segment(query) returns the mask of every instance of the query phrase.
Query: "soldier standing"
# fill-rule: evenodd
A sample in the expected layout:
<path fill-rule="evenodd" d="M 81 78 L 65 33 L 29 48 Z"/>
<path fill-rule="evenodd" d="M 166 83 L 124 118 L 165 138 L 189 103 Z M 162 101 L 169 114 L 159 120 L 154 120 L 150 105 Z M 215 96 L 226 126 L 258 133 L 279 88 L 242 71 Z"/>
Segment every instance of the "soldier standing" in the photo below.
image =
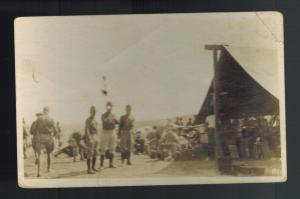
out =
<path fill-rule="evenodd" d="M 101 151 L 100 162 L 100 168 L 103 168 L 105 153 L 109 161 L 109 168 L 115 168 L 113 165 L 114 152 L 115 148 L 116 139 L 115 134 L 115 129 L 117 124 L 119 124 L 119 123 L 114 114 L 112 114 L 112 103 L 107 101 L 106 108 L 107 111 L 103 114 L 102 115 L 101 120 L 102 118 L 102 130 L 100 138 L 100 147 Z"/>
<path fill-rule="evenodd" d="M 99 146 L 99 142 L 98 125 L 95 119 L 96 112 L 96 108 L 93 106 L 91 106 L 90 109 L 90 116 L 86 119 L 85 126 L 85 136 L 84 134 L 85 143 L 88 149 L 87 150 L 87 173 L 89 174 L 93 174 L 98 171 L 95 167 L 97 155 L 98 155 Z"/>
<path fill-rule="evenodd" d="M 24 159 L 28 158 L 27 157 L 27 153 L 26 153 L 28 145 L 28 134 L 26 128 L 26 126 L 24 118 L 23 119 L 23 151 Z"/>
<path fill-rule="evenodd" d="M 126 114 L 122 116 L 121 116 L 120 120 L 119 131 L 120 144 L 121 152 L 121 160 L 123 165 L 125 159 L 127 159 L 127 165 L 131 165 L 131 163 L 130 159 L 131 153 L 132 138 L 134 123 L 134 119 L 131 114 L 131 111 L 132 109 L 130 105 L 126 105 Z"/>
<path fill-rule="evenodd" d="M 61 142 L 61 129 L 60 124 L 58 121 L 56 124 L 57 134 L 55 136 L 57 142 L 57 146 L 60 147 L 62 143 Z"/>
<path fill-rule="evenodd" d="M 45 149 L 47 154 L 47 170 L 49 173 L 50 169 L 51 160 L 50 155 L 54 149 L 54 144 L 53 135 L 57 134 L 54 121 L 49 115 L 49 109 L 48 107 L 44 107 L 43 111 L 43 115 L 38 117 L 35 124 L 35 130 L 32 129 L 35 134 L 34 143 L 33 143 L 37 159 L 38 171 L 37 177 L 38 176 L 39 178 L 40 174 L 40 156 L 43 149 Z"/>

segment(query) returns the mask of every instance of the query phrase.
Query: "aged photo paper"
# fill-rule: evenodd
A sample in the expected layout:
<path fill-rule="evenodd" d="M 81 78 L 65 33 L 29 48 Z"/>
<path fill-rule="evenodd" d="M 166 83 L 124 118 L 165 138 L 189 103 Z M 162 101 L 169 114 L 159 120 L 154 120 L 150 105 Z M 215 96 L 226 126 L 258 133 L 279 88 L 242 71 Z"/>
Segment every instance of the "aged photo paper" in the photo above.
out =
<path fill-rule="evenodd" d="M 277 12 L 239 12 L 234 13 L 137 14 L 133 15 L 71 16 L 43 17 L 23 17 L 15 19 L 15 56 L 18 178 L 19 186 L 26 188 L 65 187 L 141 186 L 150 185 L 203 184 L 286 182 L 286 140 L 285 121 L 283 16 Z"/>

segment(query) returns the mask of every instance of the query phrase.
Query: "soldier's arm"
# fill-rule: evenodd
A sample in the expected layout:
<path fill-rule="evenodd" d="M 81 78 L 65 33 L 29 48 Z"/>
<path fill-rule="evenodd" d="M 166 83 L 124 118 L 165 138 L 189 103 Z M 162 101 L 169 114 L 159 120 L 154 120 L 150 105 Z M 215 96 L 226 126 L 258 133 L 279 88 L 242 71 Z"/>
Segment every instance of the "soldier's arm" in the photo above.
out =
<path fill-rule="evenodd" d="M 135 120 L 132 116 L 131 127 L 132 130 L 135 126 Z"/>
<path fill-rule="evenodd" d="M 88 139 L 90 135 L 89 128 L 89 120 L 87 119 L 85 123 L 85 134 L 87 138 L 88 136 Z"/>
<path fill-rule="evenodd" d="M 31 135 L 34 135 L 35 133 L 36 127 L 36 123 L 35 122 L 33 123 L 32 124 L 30 128 L 30 131 L 29 131 Z"/>
<path fill-rule="evenodd" d="M 54 136 L 57 135 L 57 131 L 54 120 L 52 118 L 51 121 L 51 126 L 53 130 L 53 134 Z"/>
<path fill-rule="evenodd" d="M 119 139 L 121 134 L 121 130 L 123 127 L 122 117 L 121 115 L 120 122 L 118 129 L 118 133 L 117 134 Z"/>

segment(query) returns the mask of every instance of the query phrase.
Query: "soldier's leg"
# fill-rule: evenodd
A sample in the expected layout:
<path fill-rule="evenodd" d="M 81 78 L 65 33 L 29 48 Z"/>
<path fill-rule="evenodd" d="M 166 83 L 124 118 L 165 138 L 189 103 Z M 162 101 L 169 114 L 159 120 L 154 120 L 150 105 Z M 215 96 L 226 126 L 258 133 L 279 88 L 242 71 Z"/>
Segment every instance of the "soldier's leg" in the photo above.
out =
<path fill-rule="evenodd" d="M 50 170 L 51 161 L 50 152 L 47 152 L 47 172 L 51 171 Z"/>
<path fill-rule="evenodd" d="M 40 168 L 41 160 L 40 162 L 41 151 L 37 151 L 36 153 L 36 157 L 37 171 L 37 177 L 40 177 Z"/>
<path fill-rule="evenodd" d="M 131 146 L 132 142 L 131 144 L 132 137 L 131 139 L 131 134 L 130 131 L 127 137 L 127 149 L 128 147 L 127 152 L 127 165 L 132 165 L 131 160 Z"/>
<path fill-rule="evenodd" d="M 101 132 L 100 137 L 100 168 L 102 169 L 104 165 L 105 153 L 107 146 L 107 140 L 106 138 L 107 136 L 105 132 Z"/>
<path fill-rule="evenodd" d="M 92 170 L 96 172 L 100 171 L 99 170 L 95 168 L 97 156 L 98 156 L 99 148 L 99 144 L 98 140 L 95 140 L 95 144 L 94 149 L 92 160 Z"/>
<path fill-rule="evenodd" d="M 126 152 L 124 146 L 124 139 L 123 132 L 121 132 L 120 139 L 120 144 L 119 142 L 121 154 L 121 163 L 123 164 L 126 158 L 126 153 L 125 155 Z"/>
<path fill-rule="evenodd" d="M 51 171 L 50 170 L 51 160 L 51 156 L 50 156 L 54 149 L 54 143 L 53 139 L 49 139 L 49 142 L 48 140 L 46 144 L 45 142 L 45 146 L 47 157 L 47 172 Z"/>
<path fill-rule="evenodd" d="M 90 141 L 91 142 L 87 143 L 88 148 L 87 151 L 87 161 L 86 159 L 87 167 L 87 173 L 90 174 L 94 174 L 94 173 L 91 168 L 91 164 L 93 153 L 93 147 L 94 147 L 92 142 Z"/>
<path fill-rule="evenodd" d="M 112 133 L 109 133 L 108 142 L 110 155 L 109 160 L 109 167 L 111 168 L 115 168 L 115 166 L 113 164 L 114 155 L 115 145 L 115 137 L 114 132 L 110 132 Z"/>

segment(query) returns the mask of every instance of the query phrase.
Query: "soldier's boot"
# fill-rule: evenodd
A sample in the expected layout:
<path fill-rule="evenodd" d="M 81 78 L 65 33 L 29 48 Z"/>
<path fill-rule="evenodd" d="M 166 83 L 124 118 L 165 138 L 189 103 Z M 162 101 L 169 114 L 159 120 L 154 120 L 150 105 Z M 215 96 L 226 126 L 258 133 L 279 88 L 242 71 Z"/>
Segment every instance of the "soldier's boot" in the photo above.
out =
<path fill-rule="evenodd" d="M 51 160 L 50 153 L 47 153 L 47 172 L 51 172 L 50 171 Z"/>
<path fill-rule="evenodd" d="M 95 168 L 96 161 L 96 157 L 93 157 L 92 160 L 92 170 L 96 172 L 100 171 L 99 170 Z"/>
<path fill-rule="evenodd" d="M 109 162 L 109 168 L 115 168 L 115 165 L 114 167 L 113 162 L 114 154 L 110 153 Z"/>
<path fill-rule="evenodd" d="M 90 165 L 91 161 L 90 160 L 92 159 L 88 158 L 87 159 L 87 169 L 88 167 L 87 173 L 90 174 L 94 174 L 94 173 L 91 169 L 91 163 Z"/>
<path fill-rule="evenodd" d="M 100 169 L 103 169 L 104 161 L 104 157 L 105 159 L 104 155 L 101 155 L 100 158 Z"/>
<path fill-rule="evenodd" d="M 122 166 L 124 163 L 125 157 L 125 153 L 123 152 L 121 152 L 121 160 Z"/>
<path fill-rule="evenodd" d="M 131 154 L 128 150 L 127 155 L 127 165 L 132 165 L 130 158 L 131 158 Z"/>

